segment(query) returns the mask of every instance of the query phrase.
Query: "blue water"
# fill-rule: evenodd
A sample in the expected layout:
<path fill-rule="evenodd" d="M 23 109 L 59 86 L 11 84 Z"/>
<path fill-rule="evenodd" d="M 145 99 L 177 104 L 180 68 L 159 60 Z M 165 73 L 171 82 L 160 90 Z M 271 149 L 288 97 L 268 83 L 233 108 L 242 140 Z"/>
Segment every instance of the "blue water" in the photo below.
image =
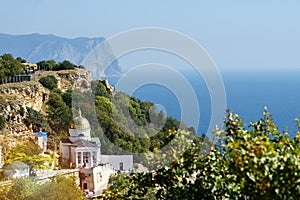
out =
<path fill-rule="evenodd" d="M 299 80 L 300 71 L 287 71 L 282 70 L 278 71 L 238 71 L 240 72 L 226 71 L 221 73 L 226 92 L 227 107 L 242 117 L 246 127 L 251 120 L 256 121 L 262 117 L 263 106 L 267 106 L 273 117 L 275 123 L 281 132 L 287 129 L 293 137 L 296 130 L 295 117 L 300 118 L 300 78 Z M 176 96 L 167 88 L 154 84 L 149 84 L 141 87 L 136 90 L 133 95 L 145 101 L 151 101 L 164 107 L 168 115 L 180 120 L 181 118 L 180 105 Z M 204 81 L 200 75 L 191 71 L 182 72 L 189 81 L 197 95 L 200 109 L 200 118 L 199 127 L 197 131 L 198 134 L 206 133 L 209 123 L 211 115 L 211 105 L 209 93 Z M 116 83 L 117 79 L 111 79 L 112 84 Z M 179 88 L 181 83 L 176 83 Z M 189 121 L 184 122 L 189 125 Z"/>

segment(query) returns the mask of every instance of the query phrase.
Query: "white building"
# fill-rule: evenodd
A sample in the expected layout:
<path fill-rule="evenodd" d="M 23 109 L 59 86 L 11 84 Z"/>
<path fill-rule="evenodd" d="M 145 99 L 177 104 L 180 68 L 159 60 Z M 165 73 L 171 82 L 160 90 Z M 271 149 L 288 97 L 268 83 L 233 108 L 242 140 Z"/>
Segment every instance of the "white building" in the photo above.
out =
<path fill-rule="evenodd" d="M 108 164 L 91 168 L 81 168 L 80 171 L 80 186 L 86 197 L 92 197 L 97 196 L 102 193 L 103 190 L 107 188 L 110 175 L 115 173 L 115 172 L 112 167 Z"/>
<path fill-rule="evenodd" d="M 38 132 L 33 132 L 33 134 L 35 138 L 35 143 L 39 145 L 38 146 L 43 150 L 44 153 L 47 149 L 47 142 L 48 138 L 47 137 L 47 133 L 45 132 L 40 131 Z"/>
<path fill-rule="evenodd" d="M 8 178 L 16 178 L 29 176 L 30 169 L 28 165 L 27 164 L 23 162 L 18 161 L 10 164 L 6 165 L 3 167 L 4 173 Z"/>
<path fill-rule="evenodd" d="M 79 109 L 79 116 L 73 119 L 74 120 L 70 123 L 69 134 L 69 138 L 62 139 L 60 143 L 60 156 L 61 166 L 64 168 L 79 168 L 84 167 L 89 168 L 94 167 L 100 164 L 100 142 L 99 138 L 91 138 L 90 133 L 90 125 L 87 119 L 81 116 L 81 112 Z"/>
<path fill-rule="evenodd" d="M 131 155 L 101 155 L 100 158 L 101 162 L 104 163 L 108 163 L 112 166 L 115 171 L 125 172 L 129 173 L 132 172 L 133 168 L 131 167 L 133 167 L 132 162 L 133 164 L 133 156 Z"/>
<path fill-rule="evenodd" d="M 120 171 L 121 172 L 130 172 L 133 168 L 133 155 L 101 155 L 100 148 L 101 146 L 99 138 L 96 137 L 92 138 L 90 134 L 90 130 L 91 130 L 89 122 L 86 118 L 82 117 L 81 111 L 79 108 L 78 117 L 74 118 L 70 124 L 69 131 L 69 137 L 61 140 L 60 143 L 60 163 L 63 168 L 80 168 L 80 186 L 83 191 L 89 196 L 94 196 L 101 193 L 103 189 L 107 187 L 108 180 L 110 175 Z"/>

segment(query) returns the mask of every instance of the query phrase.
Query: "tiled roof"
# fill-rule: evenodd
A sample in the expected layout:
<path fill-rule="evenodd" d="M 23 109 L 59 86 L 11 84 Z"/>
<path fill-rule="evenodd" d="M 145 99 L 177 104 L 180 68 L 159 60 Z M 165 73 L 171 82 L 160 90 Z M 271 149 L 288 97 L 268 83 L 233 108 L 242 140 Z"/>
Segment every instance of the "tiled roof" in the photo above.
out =
<path fill-rule="evenodd" d="M 64 138 L 60 140 L 62 141 L 60 142 L 65 143 L 73 143 L 68 139 L 70 138 Z"/>
<path fill-rule="evenodd" d="M 98 148 L 98 145 L 94 144 L 96 143 L 90 142 L 86 140 L 81 139 L 81 140 L 76 141 L 74 144 L 78 147 L 91 147 Z"/>

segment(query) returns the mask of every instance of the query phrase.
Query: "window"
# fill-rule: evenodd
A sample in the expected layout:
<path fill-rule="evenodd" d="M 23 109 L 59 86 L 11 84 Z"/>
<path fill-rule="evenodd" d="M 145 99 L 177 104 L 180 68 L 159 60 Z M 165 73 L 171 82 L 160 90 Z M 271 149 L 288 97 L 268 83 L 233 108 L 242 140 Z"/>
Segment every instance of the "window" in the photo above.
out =
<path fill-rule="evenodd" d="M 83 190 L 87 190 L 88 188 L 88 183 L 84 182 L 83 185 Z"/>
<path fill-rule="evenodd" d="M 123 162 L 120 162 L 120 171 L 123 171 Z"/>
<path fill-rule="evenodd" d="M 89 152 L 83 152 L 83 162 L 85 163 L 89 163 Z"/>
<path fill-rule="evenodd" d="M 97 164 L 97 159 L 96 152 L 93 152 L 92 155 L 93 162 L 93 166 L 96 166 Z"/>
<path fill-rule="evenodd" d="M 81 161 L 81 152 L 78 152 L 77 155 L 77 161 L 78 165 L 82 164 Z"/>

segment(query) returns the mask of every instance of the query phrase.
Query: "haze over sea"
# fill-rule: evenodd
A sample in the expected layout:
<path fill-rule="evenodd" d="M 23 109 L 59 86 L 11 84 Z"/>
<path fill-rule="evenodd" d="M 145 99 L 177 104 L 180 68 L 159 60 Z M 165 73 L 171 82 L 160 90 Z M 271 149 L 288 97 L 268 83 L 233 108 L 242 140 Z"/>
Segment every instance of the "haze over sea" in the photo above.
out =
<path fill-rule="evenodd" d="M 296 70 L 279 70 L 267 71 L 260 70 L 236 71 L 230 70 L 221 73 L 226 91 L 227 101 L 227 107 L 242 117 L 244 122 L 247 126 L 251 120 L 257 122 L 261 117 L 265 105 L 271 113 L 275 123 L 281 132 L 287 129 L 291 136 L 294 137 L 296 129 L 295 118 L 300 118 L 300 81 L 299 77 L 300 71 Z M 134 92 L 133 96 L 137 97 L 143 100 L 151 101 L 157 104 L 161 104 L 165 108 L 167 115 L 180 119 L 180 105 L 175 95 L 169 90 L 159 85 L 149 84 L 139 88 Z M 208 127 L 211 114 L 211 110 L 210 97 L 206 86 L 201 76 L 198 75 L 192 71 L 187 70 L 182 72 L 192 85 L 197 95 L 200 109 L 200 118 L 199 127 L 197 133 L 201 134 L 206 132 Z M 112 84 L 116 83 L 116 79 L 111 79 Z M 177 83 L 179 88 L 181 83 Z"/>

